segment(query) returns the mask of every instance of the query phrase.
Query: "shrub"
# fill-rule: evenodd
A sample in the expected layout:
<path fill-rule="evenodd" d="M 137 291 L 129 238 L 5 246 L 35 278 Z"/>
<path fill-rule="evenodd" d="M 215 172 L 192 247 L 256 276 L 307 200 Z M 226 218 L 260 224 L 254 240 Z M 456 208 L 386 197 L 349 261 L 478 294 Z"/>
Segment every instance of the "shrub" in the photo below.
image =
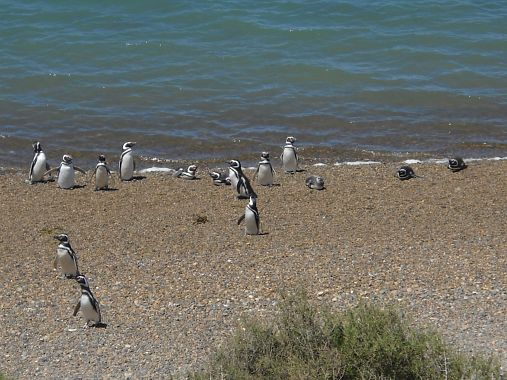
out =
<path fill-rule="evenodd" d="M 295 295 L 283 295 L 276 316 L 269 322 L 252 319 L 244 321 L 242 327 L 212 357 L 208 370 L 190 375 L 194 379 L 384 379 L 499 379 L 499 364 L 491 358 L 467 357 L 450 349 L 436 332 L 415 329 L 402 313 L 392 307 L 384 309 L 364 304 L 340 314 L 331 312 L 327 309 L 319 310 L 311 305 L 305 294 L 299 293 Z"/>

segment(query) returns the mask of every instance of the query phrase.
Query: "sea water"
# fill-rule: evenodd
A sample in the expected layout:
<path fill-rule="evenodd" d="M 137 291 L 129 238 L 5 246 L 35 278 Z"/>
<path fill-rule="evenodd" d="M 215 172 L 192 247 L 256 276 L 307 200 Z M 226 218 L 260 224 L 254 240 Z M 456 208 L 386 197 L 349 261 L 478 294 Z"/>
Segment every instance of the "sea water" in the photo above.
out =
<path fill-rule="evenodd" d="M 74 156 L 80 166 L 91 166 L 101 152 L 116 162 L 125 141 L 137 141 L 136 153 L 146 160 L 220 160 L 235 158 L 254 161 L 265 150 L 278 157 L 287 135 L 295 136 L 303 157 L 334 160 L 375 160 L 380 157 L 443 157 L 454 154 L 478 157 L 506 156 L 507 137 L 507 1 L 365 1 L 130 1 L 113 2 L 87 1 L 28 1 L 0 0 L 0 167 L 17 167 L 30 164 L 32 141 L 40 140 L 54 166 L 65 152 Z"/>

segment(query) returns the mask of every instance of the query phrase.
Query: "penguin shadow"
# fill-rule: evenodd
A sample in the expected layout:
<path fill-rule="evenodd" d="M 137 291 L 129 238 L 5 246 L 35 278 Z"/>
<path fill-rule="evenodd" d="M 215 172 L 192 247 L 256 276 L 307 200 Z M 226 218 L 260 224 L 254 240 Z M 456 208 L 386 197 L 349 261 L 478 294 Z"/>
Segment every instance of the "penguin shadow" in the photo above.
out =
<path fill-rule="evenodd" d="M 62 190 L 72 190 L 84 188 L 86 187 L 86 184 L 81 185 L 77 184 L 72 187 L 73 188 L 67 188 Z M 60 189 L 63 189 L 59 187 L 57 187 Z"/>
<path fill-rule="evenodd" d="M 306 169 L 302 169 L 300 168 L 296 170 L 297 173 L 302 172 L 306 172 Z"/>
<path fill-rule="evenodd" d="M 94 189 L 95 192 L 113 192 L 118 191 L 118 188 L 107 188 L 103 189 Z"/>
<path fill-rule="evenodd" d="M 99 328 L 105 328 L 103 329 L 107 328 L 108 325 L 106 323 L 102 322 L 99 322 L 90 327 Z"/>
<path fill-rule="evenodd" d="M 269 235 L 269 232 L 260 232 L 256 235 L 259 236 Z"/>
<path fill-rule="evenodd" d="M 134 176 L 133 175 L 132 179 L 128 180 L 121 180 L 121 182 L 128 182 L 141 181 L 147 178 L 146 176 L 138 175 Z"/>

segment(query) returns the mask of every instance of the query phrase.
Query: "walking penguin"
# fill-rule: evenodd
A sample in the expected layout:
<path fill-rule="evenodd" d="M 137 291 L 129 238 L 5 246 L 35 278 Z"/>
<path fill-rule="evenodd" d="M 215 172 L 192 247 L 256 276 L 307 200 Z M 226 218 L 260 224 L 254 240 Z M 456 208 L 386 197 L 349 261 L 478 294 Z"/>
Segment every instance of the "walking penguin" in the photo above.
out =
<path fill-rule="evenodd" d="M 38 182 L 42 182 L 44 179 L 44 174 L 51 169 L 47 161 L 46 156 L 42 149 L 41 142 L 37 141 L 32 144 L 34 155 L 30 168 L 29 179 L 31 184 Z"/>
<path fill-rule="evenodd" d="M 135 162 L 132 147 L 137 143 L 133 142 L 127 142 L 123 144 L 121 156 L 119 161 L 119 165 L 120 179 L 123 181 L 129 181 L 133 179 L 134 175 L 135 166 Z"/>
<path fill-rule="evenodd" d="M 275 172 L 270 161 L 268 152 L 262 152 L 261 157 L 261 161 L 259 161 L 254 177 L 256 177 L 259 184 L 263 186 L 273 186 L 274 176 Z"/>

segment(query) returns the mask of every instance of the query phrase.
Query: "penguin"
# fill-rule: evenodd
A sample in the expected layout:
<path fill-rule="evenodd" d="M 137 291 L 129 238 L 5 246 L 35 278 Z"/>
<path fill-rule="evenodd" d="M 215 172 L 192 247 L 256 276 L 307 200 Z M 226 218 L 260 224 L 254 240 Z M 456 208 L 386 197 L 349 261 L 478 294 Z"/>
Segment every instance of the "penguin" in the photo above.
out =
<path fill-rule="evenodd" d="M 32 145 L 34 153 L 34 156 L 30 167 L 29 180 L 31 184 L 38 182 L 44 182 L 44 174 L 51 169 L 47 161 L 46 156 L 42 149 L 42 147 L 39 141 L 35 141 Z"/>
<path fill-rule="evenodd" d="M 464 162 L 463 158 L 459 157 L 454 157 L 449 159 L 448 168 L 453 172 L 457 172 L 467 168 L 467 164 Z"/>
<path fill-rule="evenodd" d="M 254 180 L 257 176 L 258 183 L 263 186 L 272 186 L 275 172 L 272 166 L 270 161 L 268 152 L 262 152 L 261 156 L 261 160 L 258 164 L 257 169 L 254 175 Z"/>
<path fill-rule="evenodd" d="M 397 171 L 396 176 L 401 180 L 408 180 L 412 178 L 416 178 L 418 177 L 415 173 L 413 169 L 409 166 L 403 166 Z"/>
<path fill-rule="evenodd" d="M 123 181 L 129 181 L 133 179 L 134 172 L 135 168 L 135 163 L 134 156 L 132 151 L 132 147 L 137 143 L 134 142 L 127 142 L 123 144 L 121 158 L 120 156 L 119 165 L 120 179 Z"/>
<path fill-rule="evenodd" d="M 184 179 L 188 180 L 192 180 L 197 179 L 196 175 L 197 165 L 192 165 L 188 166 L 187 171 L 185 171 L 181 168 L 176 171 L 173 175 L 175 177 Z"/>
<path fill-rule="evenodd" d="M 208 173 L 212 179 L 215 186 L 226 185 L 231 185 L 231 182 L 227 174 L 219 172 L 212 171 Z"/>
<path fill-rule="evenodd" d="M 58 176 L 57 181 L 58 187 L 65 189 L 72 189 L 76 186 L 75 179 L 75 170 L 79 171 L 84 174 L 87 174 L 84 170 L 74 165 L 73 162 L 72 156 L 65 154 L 62 159 L 62 161 L 58 167 L 48 171 L 43 175 L 47 175 L 55 171 L 58 172 Z"/>
<path fill-rule="evenodd" d="M 236 160 L 229 160 L 229 178 L 232 186 L 238 194 L 237 197 L 239 199 L 247 199 L 252 196 L 257 198 L 257 196 L 250 183 L 249 179 L 243 173 L 240 161 Z"/>
<path fill-rule="evenodd" d="M 310 176 L 306 178 L 305 182 L 306 186 L 310 188 L 311 189 L 321 190 L 325 189 L 324 182 L 324 178 L 319 176 Z"/>
<path fill-rule="evenodd" d="M 90 289 L 89 284 L 87 278 L 83 275 L 79 275 L 75 278 L 81 289 L 81 295 L 80 299 L 76 305 L 74 309 L 73 316 L 76 316 L 80 309 L 86 321 L 86 323 L 83 328 L 103 326 L 101 319 L 101 315 L 100 308 L 99 304 L 97 300 Z M 93 324 L 89 325 L 91 321 Z"/>
<path fill-rule="evenodd" d="M 79 275 L 78 263 L 77 256 L 70 244 L 70 241 L 68 235 L 64 233 L 57 235 L 53 237 L 60 242 L 57 248 L 57 253 L 53 265 L 56 271 L 59 264 L 61 271 L 65 276 L 67 278 L 74 278 Z"/>
<path fill-rule="evenodd" d="M 256 204 L 256 197 L 250 195 L 249 202 L 245 208 L 245 212 L 238 220 L 238 226 L 244 219 L 245 223 L 245 235 L 256 235 L 260 234 L 260 219 L 258 210 Z"/>
<path fill-rule="evenodd" d="M 299 170 L 298 165 L 298 158 L 297 151 L 293 144 L 297 138 L 290 136 L 286 138 L 286 144 L 283 149 L 281 156 L 282 164 L 285 173 L 289 173 L 293 174 Z"/>
<path fill-rule="evenodd" d="M 97 164 L 92 174 L 95 178 L 95 191 L 102 190 L 107 190 L 109 187 L 109 179 L 112 175 L 110 170 L 107 164 L 105 155 L 99 155 Z"/>

